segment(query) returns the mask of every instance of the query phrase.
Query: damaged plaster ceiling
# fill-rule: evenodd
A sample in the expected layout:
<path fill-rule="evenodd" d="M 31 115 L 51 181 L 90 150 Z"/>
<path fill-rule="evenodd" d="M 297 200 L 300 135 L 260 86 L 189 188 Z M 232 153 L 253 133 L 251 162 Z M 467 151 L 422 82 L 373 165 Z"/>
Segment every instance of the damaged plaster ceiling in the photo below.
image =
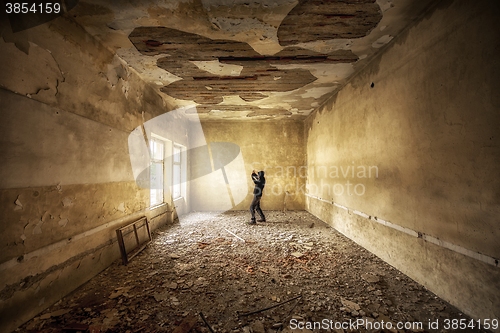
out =
<path fill-rule="evenodd" d="M 202 120 L 238 119 L 303 119 L 334 94 L 385 45 L 420 15 L 432 0 L 274 0 L 205 0 L 121 1 L 87 0 L 80 2 L 71 12 L 75 20 L 132 68 L 147 82 L 153 85 L 171 108 L 194 106 L 185 110 L 188 115 L 197 113 Z"/>

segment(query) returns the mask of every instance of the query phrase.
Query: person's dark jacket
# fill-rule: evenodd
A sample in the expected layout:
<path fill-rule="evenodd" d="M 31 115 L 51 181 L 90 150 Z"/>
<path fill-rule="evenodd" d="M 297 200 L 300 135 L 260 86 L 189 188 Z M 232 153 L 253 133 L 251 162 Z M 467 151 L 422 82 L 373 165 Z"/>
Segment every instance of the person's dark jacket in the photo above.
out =
<path fill-rule="evenodd" d="M 253 194 L 260 197 L 262 194 L 265 186 L 265 182 L 264 171 L 259 171 L 258 174 L 252 173 L 251 177 L 255 185 L 254 189 Z"/>

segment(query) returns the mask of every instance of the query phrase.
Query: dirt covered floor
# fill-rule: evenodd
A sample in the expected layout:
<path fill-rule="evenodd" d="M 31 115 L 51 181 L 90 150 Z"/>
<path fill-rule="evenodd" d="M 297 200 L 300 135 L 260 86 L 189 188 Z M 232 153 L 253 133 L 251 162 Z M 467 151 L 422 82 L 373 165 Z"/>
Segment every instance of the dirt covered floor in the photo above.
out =
<path fill-rule="evenodd" d="M 93 279 L 20 328 L 20 332 L 170 332 L 219 332 L 274 333 L 279 331 L 334 332 L 453 332 L 445 329 L 446 323 L 452 324 L 453 320 L 470 319 L 423 287 L 340 234 L 307 212 L 267 212 L 267 222 L 248 226 L 249 212 L 227 212 L 223 213 L 192 213 L 181 218 L 179 222 L 154 232 L 152 243 L 125 267 L 119 260 Z M 438 329 L 431 330 L 429 322 L 438 324 Z M 397 329 L 398 324 L 406 325 L 406 329 Z"/>

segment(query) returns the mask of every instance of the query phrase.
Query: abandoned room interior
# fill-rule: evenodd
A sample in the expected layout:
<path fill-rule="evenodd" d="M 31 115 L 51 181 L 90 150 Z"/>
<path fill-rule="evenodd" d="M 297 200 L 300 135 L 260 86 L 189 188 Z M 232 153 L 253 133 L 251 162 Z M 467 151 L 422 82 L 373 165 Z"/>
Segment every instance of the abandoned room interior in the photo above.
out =
<path fill-rule="evenodd" d="M 282 331 L 319 332 L 414 332 L 499 331 L 500 300 L 500 3 L 495 0 L 192 0 L 140 1 L 69 0 L 56 2 L 3 3 L 0 44 L 0 135 L 1 165 L 0 332 L 226 332 L 269 333 Z M 260 203 L 266 219 L 251 226 L 249 209 L 255 194 L 251 171 L 264 171 L 266 182 Z M 420 328 L 408 324 L 422 321 Z"/>

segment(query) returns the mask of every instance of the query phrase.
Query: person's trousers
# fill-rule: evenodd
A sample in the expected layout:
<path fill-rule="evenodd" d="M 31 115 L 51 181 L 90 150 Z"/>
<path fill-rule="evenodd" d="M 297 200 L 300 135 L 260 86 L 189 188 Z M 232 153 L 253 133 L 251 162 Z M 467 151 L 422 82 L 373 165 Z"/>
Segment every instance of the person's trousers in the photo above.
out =
<path fill-rule="evenodd" d="M 265 220 L 265 217 L 260 207 L 260 204 L 261 196 L 254 195 L 254 197 L 250 206 L 251 219 L 254 220 L 255 220 L 255 212 L 256 210 L 262 220 Z"/>

